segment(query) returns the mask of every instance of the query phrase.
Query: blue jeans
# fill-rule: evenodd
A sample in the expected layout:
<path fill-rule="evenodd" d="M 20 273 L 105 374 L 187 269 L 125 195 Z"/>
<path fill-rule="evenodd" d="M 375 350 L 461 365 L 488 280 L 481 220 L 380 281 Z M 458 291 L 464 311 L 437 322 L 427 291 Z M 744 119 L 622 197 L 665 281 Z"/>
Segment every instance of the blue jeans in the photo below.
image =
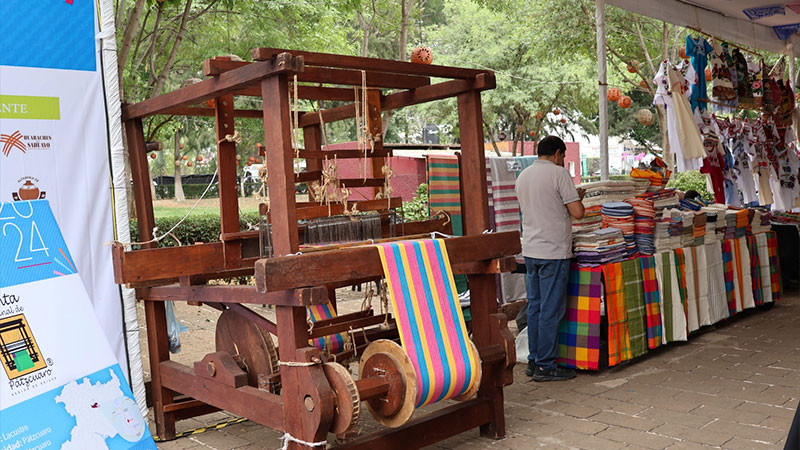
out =
<path fill-rule="evenodd" d="M 566 312 L 566 290 L 568 282 L 570 259 L 559 259 L 555 260 L 531 258 L 525 257 L 526 273 L 526 283 L 528 302 L 527 312 L 528 316 L 528 332 L 529 360 L 546 370 L 555 368 L 558 348 L 558 331 L 559 323 Z"/>

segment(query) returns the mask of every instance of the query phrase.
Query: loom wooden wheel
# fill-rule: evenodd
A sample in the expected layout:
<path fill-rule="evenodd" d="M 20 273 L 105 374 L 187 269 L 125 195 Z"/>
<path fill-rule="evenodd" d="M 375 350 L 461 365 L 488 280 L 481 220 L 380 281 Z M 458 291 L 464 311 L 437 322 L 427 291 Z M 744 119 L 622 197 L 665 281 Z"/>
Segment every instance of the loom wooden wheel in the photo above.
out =
<path fill-rule="evenodd" d="M 323 371 L 331 386 L 336 396 L 336 407 L 333 420 L 330 431 L 338 435 L 343 434 L 350 430 L 357 424 L 360 415 L 361 403 L 360 396 L 356 384 L 348 370 L 343 366 L 334 362 L 328 362 L 323 364 Z"/>
<path fill-rule="evenodd" d="M 230 310 L 226 310 L 219 317 L 216 328 L 216 350 L 226 352 L 234 356 L 239 355 L 244 365 L 244 369 L 247 374 L 249 386 L 259 387 L 258 380 L 261 374 L 268 376 L 279 372 L 279 359 L 271 336 L 267 330 L 260 327 L 246 318 Z"/>
<path fill-rule="evenodd" d="M 401 346 L 393 341 L 382 339 L 373 342 L 366 348 L 360 360 L 359 373 L 361 379 L 380 376 L 385 378 L 389 385 L 389 390 L 385 397 L 367 400 L 367 409 L 376 420 L 383 425 L 392 428 L 399 427 L 409 420 L 414 411 L 417 397 L 417 383 L 415 370 L 410 359 Z"/>
<path fill-rule="evenodd" d="M 468 350 L 472 352 L 477 363 L 476 377 L 474 382 L 467 391 L 460 395 L 453 397 L 456 400 L 461 401 L 465 401 L 470 399 L 476 395 L 480 387 L 482 378 L 482 366 L 478 351 L 473 341 L 472 340 L 468 340 L 469 343 Z"/>

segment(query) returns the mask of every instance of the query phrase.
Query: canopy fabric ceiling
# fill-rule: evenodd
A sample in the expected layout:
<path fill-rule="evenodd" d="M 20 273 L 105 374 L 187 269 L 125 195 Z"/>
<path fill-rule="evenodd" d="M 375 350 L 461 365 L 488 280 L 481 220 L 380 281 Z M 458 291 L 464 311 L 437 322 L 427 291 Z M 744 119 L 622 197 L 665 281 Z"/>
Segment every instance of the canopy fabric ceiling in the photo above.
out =
<path fill-rule="evenodd" d="M 696 28 L 724 40 L 762 50 L 783 54 L 787 53 L 786 41 L 780 40 L 773 27 L 800 24 L 800 1 L 750 0 L 606 0 L 610 4 L 629 11 L 678 25 Z M 789 42 L 794 43 L 800 39 L 796 32 L 790 28 Z M 800 46 L 792 45 L 795 56 L 800 56 Z M 749 9 L 750 18 L 744 11 Z M 764 7 L 776 7 L 770 9 Z"/>

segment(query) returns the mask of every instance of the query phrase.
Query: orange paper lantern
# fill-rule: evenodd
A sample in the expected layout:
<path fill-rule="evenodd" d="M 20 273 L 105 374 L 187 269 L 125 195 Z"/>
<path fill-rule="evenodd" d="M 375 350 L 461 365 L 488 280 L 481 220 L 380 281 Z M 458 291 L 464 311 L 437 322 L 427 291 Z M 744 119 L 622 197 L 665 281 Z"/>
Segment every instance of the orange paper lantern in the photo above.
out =
<path fill-rule="evenodd" d="M 619 88 L 609 88 L 607 92 L 607 99 L 612 102 L 615 102 L 619 100 L 621 96 L 621 92 Z"/>
<path fill-rule="evenodd" d="M 181 158 L 184 160 L 188 160 L 189 159 L 187 155 L 185 155 Z"/>
<path fill-rule="evenodd" d="M 567 119 L 566 118 L 562 118 L 561 121 L 562 125 L 563 124 L 567 123 Z"/>
<path fill-rule="evenodd" d="M 260 143 L 256 143 L 256 147 L 259 148 L 263 147 L 261 146 L 263 145 L 259 142 Z"/>
<path fill-rule="evenodd" d="M 544 117 L 544 115 L 542 111 L 537 111 L 535 117 L 540 120 Z"/>
<path fill-rule="evenodd" d="M 627 65 L 627 69 L 629 73 L 636 73 L 639 69 L 639 64 L 636 60 L 633 61 Z"/>
<path fill-rule="evenodd" d="M 412 63 L 431 64 L 433 60 L 433 55 L 431 49 L 427 47 L 423 46 L 418 46 L 411 52 L 410 60 Z"/>
<path fill-rule="evenodd" d="M 258 157 L 255 161 L 255 163 L 260 164 L 261 164 L 261 159 L 259 158 Z"/>
<path fill-rule="evenodd" d="M 203 157 L 201 156 L 197 156 L 196 160 L 199 162 L 202 162 L 203 161 Z"/>
<path fill-rule="evenodd" d="M 557 108 L 553 110 L 553 114 L 555 115 L 559 115 L 561 113 L 560 109 Z"/>
<path fill-rule="evenodd" d="M 182 149 L 180 150 L 184 149 L 184 144 L 179 144 L 179 149 Z"/>
<path fill-rule="evenodd" d="M 626 109 L 632 106 L 632 101 L 631 97 L 627 96 L 622 96 L 619 100 L 617 105 L 621 108 Z"/>
<path fill-rule="evenodd" d="M 640 82 L 640 86 L 643 88 L 648 88 L 647 82 L 645 80 L 641 80 Z"/>
<path fill-rule="evenodd" d="M 536 136 L 537 132 L 535 130 L 531 130 L 530 132 L 529 130 L 529 136 L 533 138 L 534 137 Z"/>
<path fill-rule="evenodd" d="M 205 102 L 206 106 L 210 108 L 214 108 L 215 106 L 215 101 L 214 99 L 210 99 Z"/>
<path fill-rule="evenodd" d="M 151 159 L 156 159 L 157 157 L 156 153 L 151 153 L 150 155 Z"/>
<path fill-rule="evenodd" d="M 705 80 L 708 82 L 712 81 L 712 71 L 710 68 L 706 68 L 705 73 Z"/>
<path fill-rule="evenodd" d="M 188 161 L 187 164 L 188 167 L 192 167 L 193 165 L 192 161 Z"/>
<path fill-rule="evenodd" d="M 680 58 L 685 59 L 687 58 L 687 54 L 686 53 L 685 48 L 680 48 L 678 52 Z"/>

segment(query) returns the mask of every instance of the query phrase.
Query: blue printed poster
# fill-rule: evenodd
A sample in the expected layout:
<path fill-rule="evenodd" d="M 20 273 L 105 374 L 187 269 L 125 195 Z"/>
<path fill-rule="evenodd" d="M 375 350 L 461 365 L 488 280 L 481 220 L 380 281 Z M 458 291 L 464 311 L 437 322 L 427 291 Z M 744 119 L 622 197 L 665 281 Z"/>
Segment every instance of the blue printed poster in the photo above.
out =
<path fill-rule="evenodd" d="M 0 203 L 0 367 L 0 450 L 35 449 L 156 449 L 155 444 L 117 361 L 98 322 L 72 257 L 65 243 L 47 200 Z"/>

